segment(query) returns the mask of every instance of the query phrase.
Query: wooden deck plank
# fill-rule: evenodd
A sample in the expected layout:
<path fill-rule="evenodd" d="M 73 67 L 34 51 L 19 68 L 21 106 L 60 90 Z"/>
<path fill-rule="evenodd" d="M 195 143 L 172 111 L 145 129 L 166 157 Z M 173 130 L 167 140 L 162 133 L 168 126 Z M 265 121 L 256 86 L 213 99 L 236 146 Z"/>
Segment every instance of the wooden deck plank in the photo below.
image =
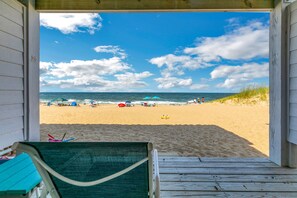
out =
<path fill-rule="evenodd" d="M 203 182 L 199 183 L 193 182 L 162 182 L 162 185 L 160 186 L 160 190 L 163 191 L 177 190 L 182 191 L 180 190 L 189 191 L 219 191 L 219 185 L 215 182 Z"/>
<path fill-rule="evenodd" d="M 168 156 L 164 156 L 160 155 L 159 158 L 159 162 L 164 161 L 188 161 L 186 162 L 191 161 L 199 161 L 200 163 L 200 158 L 198 157 L 180 157 Z"/>
<path fill-rule="evenodd" d="M 264 158 L 197 158 L 193 157 L 189 158 L 185 157 L 161 156 L 159 159 L 161 187 L 161 197 L 235 197 L 297 197 L 297 169 L 292 169 L 279 167 L 275 164 Z"/>
<path fill-rule="evenodd" d="M 178 174 L 161 174 L 160 179 L 161 177 L 161 182 L 175 181 L 176 182 L 200 182 L 209 181 L 230 182 L 266 182 L 273 183 L 292 182 L 296 182 L 297 184 L 297 176 L 295 175 L 239 175 L 241 174 L 235 175 L 211 175 L 207 174 L 203 175 Z"/>
<path fill-rule="evenodd" d="M 262 182 L 254 183 L 237 183 L 231 182 L 233 183 L 225 182 L 219 182 L 219 185 L 222 190 L 223 191 L 227 192 L 234 191 L 238 192 L 239 191 L 245 191 L 268 192 L 296 192 L 297 194 L 297 183 L 260 183 Z"/>
<path fill-rule="evenodd" d="M 168 174 L 172 173 L 173 174 L 206 174 L 227 175 L 236 175 L 240 174 L 257 175 L 265 175 L 269 174 L 280 175 L 297 175 L 297 170 L 293 169 L 283 168 L 253 168 L 237 167 L 234 167 L 230 168 L 161 168 L 159 173 L 164 174 L 164 173 Z"/>
<path fill-rule="evenodd" d="M 220 163 L 206 162 L 208 163 L 202 162 L 195 162 L 189 161 L 191 162 L 183 161 L 174 161 L 176 162 L 171 161 L 167 162 L 168 161 L 161 161 L 160 160 L 159 165 L 161 168 L 169 168 L 173 167 L 180 168 L 194 168 L 203 167 L 207 168 L 207 167 L 211 168 L 236 167 L 255 167 L 253 168 L 260 167 L 278 167 L 277 165 L 271 162 L 263 163 L 258 163 L 260 162 L 254 163 L 228 163 L 224 162 Z"/>
<path fill-rule="evenodd" d="M 258 197 L 273 198 L 280 197 L 293 198 L 297 197 L 297 193 L 293 192 L 282 193 L 278 192 L 210 192 L 192 191 L 163 191 L 161 192 L 161 196 L 162 198 L 181 197 L 193 198 L 202 197 L 222 197 L 241 198 L 260 198 Z"/>
<path fill-rule="evenodd" d="M 198 191 L 209 191 L 236 192 L 241 192 L 245 191 L 250 192 L 256 191 L 254 192 L 296 192 L 297 194 L 297 183 L 264 183 L 258 182 L 252 183 L 218 182 L 162 182 L 161 189 L 162 190 L 166 191 L 175 190 Z"/>
<path fill-rule="evenodd" d="M 178 162 L 176 161 L 190 162 L 194 161 L 195 162 L 204 162 L 223 163 L 265 163 L 272 162 L 267 158 L 242 158 L 234 157 L 236 158 L 226 157 L 184 157 L 164 156 L 160 155 L 162 156 L 159 156 L 159 162 Z"/>
<path fill-rule="evenodd" d="M 199 159 L 203 162 L 215 162 L 219 163 L 223 162 L 236 163 L 263 163 L 272 162 L 267 158 L 235 158 L 213 157 L 202 157 Z"/>

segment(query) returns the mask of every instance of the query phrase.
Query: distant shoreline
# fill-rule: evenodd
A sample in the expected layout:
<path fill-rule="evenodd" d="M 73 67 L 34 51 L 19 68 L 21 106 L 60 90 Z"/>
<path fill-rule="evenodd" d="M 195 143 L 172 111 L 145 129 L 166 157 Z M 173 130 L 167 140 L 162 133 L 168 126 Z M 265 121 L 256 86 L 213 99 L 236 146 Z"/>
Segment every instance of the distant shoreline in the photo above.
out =
<path fill-rule="evenodd" d="M 221 93 L 133 93 L 129 92 L 125 93 L 112 92 L 104 93 L 92 93 L 94 92 L 88 93 L 83 92 L 77 93 L 63 93 L 57 92 L 59 93 L 40 93 L 40 102 L 51 102 L 57 98 L 63 98 L 69 101 L 73 101 L 77 102 L 81 104 L 87 103 L 91 103 L 90 100 L 94 103 L 105 104 L 115 104 L 123 102 L 130 101 L 135 104 L 140 104 L 146 102 L 154 103 L 159 104 L 185 104 L 194 102 L 194 100 L 201 100 L 203 96 L 207 102 L 226 97 L 233 94 Z"/>

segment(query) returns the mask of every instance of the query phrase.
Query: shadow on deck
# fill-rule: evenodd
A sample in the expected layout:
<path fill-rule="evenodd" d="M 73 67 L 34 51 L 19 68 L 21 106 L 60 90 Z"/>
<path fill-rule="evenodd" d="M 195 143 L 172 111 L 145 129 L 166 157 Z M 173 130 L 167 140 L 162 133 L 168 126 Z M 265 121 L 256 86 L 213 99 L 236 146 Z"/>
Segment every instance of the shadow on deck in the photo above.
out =
<path fill-rule="evenodd" d="M 159 156 L 159 158 L 161 185 L 161 198 L 178 197 L 261 197 L 297 197 L 297 169 L 283 168 L 279 167 L 265 158 L 209 158 L 187 157 Z"/>

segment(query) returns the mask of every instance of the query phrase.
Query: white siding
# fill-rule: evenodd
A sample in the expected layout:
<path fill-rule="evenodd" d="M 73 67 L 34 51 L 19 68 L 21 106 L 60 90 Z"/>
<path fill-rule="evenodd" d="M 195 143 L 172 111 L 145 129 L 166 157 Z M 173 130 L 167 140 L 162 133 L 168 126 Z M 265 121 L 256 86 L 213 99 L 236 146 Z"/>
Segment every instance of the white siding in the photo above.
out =
<path fill-rule="evenodd" d="M 295 2 L 288 7 L 289 17 L 289 36 L 288 45 L 289 55 L 288 60 L 289 82 L 288 80 L 289 86 L 289 90 L 288 88 L 289 96 L 289 103 L 288 134 L 288 141 L 294 144 L 297 144 L 297 2 Z"/>
<path fill-rule="evenodd" d="M 14 142 L 24 140 L 24 67 L 24 25 L 24 7 L 15 0 L 0 0 L 0 149 L 1 149 L 10 145 Z"/>

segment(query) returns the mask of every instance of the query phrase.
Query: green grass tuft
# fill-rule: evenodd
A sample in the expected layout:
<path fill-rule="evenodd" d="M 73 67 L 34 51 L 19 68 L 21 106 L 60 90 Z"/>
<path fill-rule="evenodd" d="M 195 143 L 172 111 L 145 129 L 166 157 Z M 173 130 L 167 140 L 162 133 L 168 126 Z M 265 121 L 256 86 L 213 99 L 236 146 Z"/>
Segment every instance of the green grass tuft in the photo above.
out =
<path fill-rule="evenodd" d="M 269 94 L 269 88 L 267 87 L 248 87 L 241 90 L 240 93 L 236 94 L 223 98 L 216 100 L 213 102 L 225 103 L 229 101 L 236 103 L 247 104 L 255 104 L 262 101 L 267 102 L 268 102 Z"/>

